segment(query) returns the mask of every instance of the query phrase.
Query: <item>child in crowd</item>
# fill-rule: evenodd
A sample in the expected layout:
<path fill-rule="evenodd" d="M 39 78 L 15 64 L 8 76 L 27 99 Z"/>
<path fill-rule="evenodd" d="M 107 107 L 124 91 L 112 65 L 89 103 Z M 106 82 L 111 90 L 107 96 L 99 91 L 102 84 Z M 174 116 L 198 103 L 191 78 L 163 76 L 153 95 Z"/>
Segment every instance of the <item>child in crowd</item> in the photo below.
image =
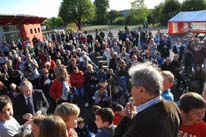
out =
<path fill-rule="evenodd" d="M 98 110 L 95 113 L 95 118 L 96 118 L 95 122 L 97 126 L 98 130 L 98 134 L 97 132 L 96 137 L 111 137 L 113 136 L 113 132 L 112 123 L 114 116 L 114 114 L 111 108 L 102 108 Z"/>
<path fill-rule="evenodd" d="M 78 124 L 76 130 L 75 128 L 76 133 L 77 131 L 78 137 L 90 137 L 90 134 L 88 129 L 85 124 L 85 122 L 83 118 L 79 117 L 78 120 Z"/>
<path fill-rule="evenodd" d="M 166 100 L 174 101 L 174 97 L 171 91 L 171 87 L 173 86 L 174 79 L 174 75 L 169 71 L 162 71 L 162 74 L 164 79 L 163 84 L 163 88 L 162 97 Z"/>
<path fill-rule="evenodd" d="M 67 132 L 67 128 L 66 124 L 62 119 L 61 117 L 52 115 L 50 116 L 49 116 L 43 119 L 40 126 L 40 130 L 39 137 L 68 137 Z"/>
<path fill-rule="evenodd" d="M 206 137 L 206 123 L 202 120 L 205 114 L 205 109 L 206 105 L 204 100 L 202 96 L 197 93 L 193 92 L 183 94 L 180 98 L 180 108 L 181 112 L 182 124 L 180 128 L 179 135 L 179 137 Z"/>
<path fill-rule="evenodd" d="M 34 116 L 31 121 L 32 135 L 32 137 L 39 137 L 40 129 L 41 122 L 45 119 L 43 118 L 47 118 L 43 115 L 37 115 L 39 116 Z"/>
<path fill-rule="evenodd" d="M 2 95 L 1 97 L 0 95 L 0 137 L 11 137 L 21 132 L 22 130 L 23 132 L 24 126 L 21 126 L 16 120 L 13 116 L 13 110 L 12 103 L 11 99 L 7 96 L 6 95 Z M 27 132 L 26 129 L 25 132 Z M 28 131 L 29 133 L 29 130 Z"/>
<path fill-rule="evenodd" d="M 78 106 L 74 104 L 70 103 L 63 103 L 58 106 L 57 107 L 55 110 L 54 114 L 59 116 L 62 117 L 62 118 L 66 124 L 68 133 L 68 137 L 77 137 L 77 134 L 75 130 L 73 129 L 77 127 L 77 123 L 79 114 L 80 114 L 80 110 Z"/>
<path fill-rule="evenodd" d="M 117 104 L 114 108 L 114 116 L 113 123 L 114 125 L 118 125 L 121 120 L 122 120 L 123 116 L 123 106 L 121 104 Z"/>

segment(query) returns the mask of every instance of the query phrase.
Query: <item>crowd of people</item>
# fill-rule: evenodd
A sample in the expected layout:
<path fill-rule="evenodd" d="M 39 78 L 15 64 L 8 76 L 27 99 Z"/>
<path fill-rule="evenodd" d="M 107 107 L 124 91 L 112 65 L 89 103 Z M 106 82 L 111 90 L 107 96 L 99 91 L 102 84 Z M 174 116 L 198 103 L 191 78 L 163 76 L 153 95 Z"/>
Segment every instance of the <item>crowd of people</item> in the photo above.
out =
<path fill-rule="evenodd" d="M 196 34 L 189 34 L 172 42 L 170 37 L 159 30 L 154 34 L 150 31 L 146 29 L 130 30 L 126 26 L 123 30 L 119 30 L 116 38 L 111 30 L 106 35 L 104 31 L 96 30 L 94 35 L 84 32 L 67 32 L 44 34 L 43 42 L 34 37 L 31 41 L 23 44 L 21 41 L 9 43 L 4 39 L 0 49 L 0 136 L 5 137 L 17 136 L 50 137 L 73 137 L 77 136 L 82 137 L 88 137 L 93 136 L 100 137 L 111 136 L 120 137 L 138 136 L 151 137 L 180 137 L 189 136 L 206 137 L 206 125 L 203 121 L 205 112 L 206 88 L 205 82 L 206 54 L 206 36 L 201 43 Z M 92 107 L 91 118 L 86 117 L 82 117 L 81 109 L 88 109 Z M 181 98 L 176 96 L 177 91 L 182 93 Z"/>

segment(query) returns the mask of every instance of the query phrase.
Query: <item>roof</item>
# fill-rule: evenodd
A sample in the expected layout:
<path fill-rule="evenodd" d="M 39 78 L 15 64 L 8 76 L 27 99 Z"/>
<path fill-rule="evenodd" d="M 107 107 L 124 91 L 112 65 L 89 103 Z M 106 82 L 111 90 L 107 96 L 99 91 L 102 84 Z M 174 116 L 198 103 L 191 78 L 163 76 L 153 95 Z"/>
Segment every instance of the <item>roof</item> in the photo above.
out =
<path fill-rule="evenodd" d="M 12 25 L 27 24 L 34 24 L 41 23 L 47 18 L 34 16 L 24 15 L 1 15 L 0 13 L 0 24 L 1 26 L 6 25 Z"/>
<path fill-rule="evenodd" d="M 192 22 L 190 21 L 197 22 L 202 22 L 206 21 L 206 10 L 203 10 L 199 11 L 192 11 L 180 12 L 172 18 L 168 21 L 170 22 Z"/>

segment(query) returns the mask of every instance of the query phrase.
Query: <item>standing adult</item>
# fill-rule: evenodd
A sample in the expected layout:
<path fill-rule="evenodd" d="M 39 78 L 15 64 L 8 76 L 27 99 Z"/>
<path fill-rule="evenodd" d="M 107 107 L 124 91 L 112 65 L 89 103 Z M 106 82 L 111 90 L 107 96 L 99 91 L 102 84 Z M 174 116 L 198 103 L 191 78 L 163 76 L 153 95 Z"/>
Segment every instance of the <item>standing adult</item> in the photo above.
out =
<path fill-rule="evenodd" d="M 58 66 L 60 67 L 56 69 L 56 78 L 51 85 L 50 90 L 50 94 L 52 99 L 58 103 L 67 102 L 69 101 L 70 103 L 72 100 L 72 92 L 70 88 L 71 88 L 71 85 L 70 78 L 67 71 L 65 66 L 61 65 L 62 66 Z"/>
<path fill-rule="evenodd" d="M 131 105 L 127 105 L 124 119 L 120 122 L 115 131 L 115 137 L 133 137 L 131 136 L 140 137 L 177 137 L 180 125 L 179 110 L 175 103 L 164 100 L 161 96 L 161 92 L 163 80 L 162 76 L 158 70 L 155 67 L 148 63 L 140 64 L 134 66 L 130 68 L 129 72 L 131 76 L 131 93 L 134 100 L 134 106 L 137 108 L 133 110 Z M 132 110 L 136 112 L 135 115 Z"/>

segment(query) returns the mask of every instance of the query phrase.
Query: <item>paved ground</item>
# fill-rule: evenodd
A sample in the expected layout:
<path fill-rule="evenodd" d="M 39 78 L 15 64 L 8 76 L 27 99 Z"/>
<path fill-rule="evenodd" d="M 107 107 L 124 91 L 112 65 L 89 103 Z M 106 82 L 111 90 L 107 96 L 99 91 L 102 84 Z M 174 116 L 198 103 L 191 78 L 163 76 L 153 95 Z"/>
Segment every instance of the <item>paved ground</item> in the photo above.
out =
<path fill-rule="evenodd" d="M 105 34 L 106 36 L 110 30 L 113 34 L 115 36 L 113 37 L 118 37 L 118 31 L 121 30 L 119 29 L 124 30 L 124 28 L 121 28 L 117 27 L 119 28 L 107 29 L 103 29 L 103 31 Z M 153 34 L 153 35 L 157 32 L 158 28 L 155 28 L 151 29 L 151 30 Z M 159 30 L 163 33 L 167 33 L 167 29 L 165 28 L 166 29 L 161 29 Z M 93 35 L 94 37 L 95 35 L 95 31 L 90 31 L 89 33 Z M 136 30 L 137 30 L 137 29 L 136 28 Z"/>

